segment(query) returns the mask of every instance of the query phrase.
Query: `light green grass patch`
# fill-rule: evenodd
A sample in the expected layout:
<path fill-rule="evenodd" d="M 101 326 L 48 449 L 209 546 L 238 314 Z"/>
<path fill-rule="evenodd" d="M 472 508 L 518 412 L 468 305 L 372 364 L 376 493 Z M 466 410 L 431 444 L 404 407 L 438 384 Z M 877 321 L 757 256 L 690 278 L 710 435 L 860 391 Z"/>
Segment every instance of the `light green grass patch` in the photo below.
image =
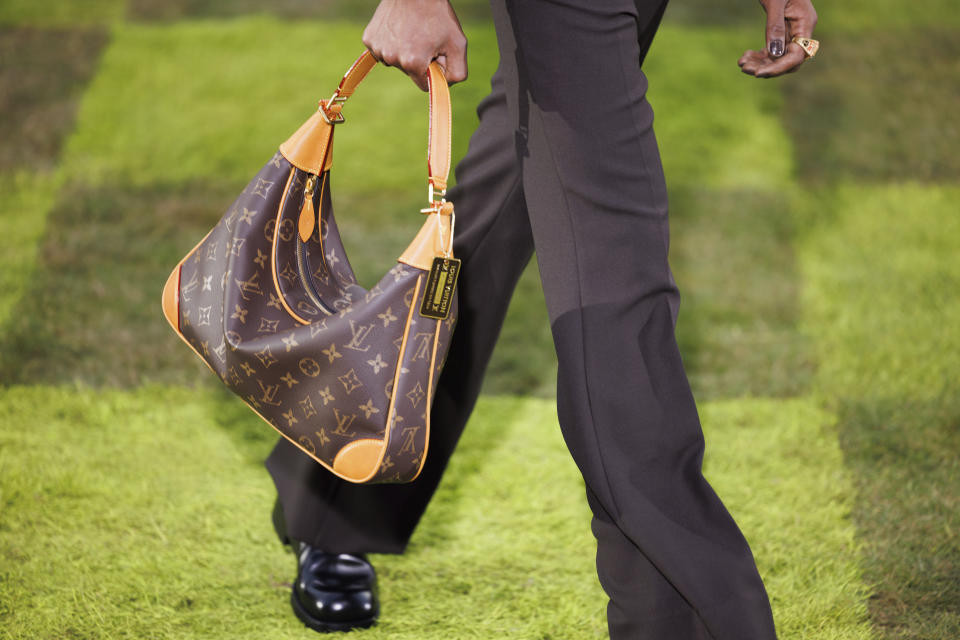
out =
<path fill-rule="evenodd" d="M 56 179 L 50 175 L 29 173 L 0 174 L 0 257 L 0 327 L 6 325 L 13 310 L 23 294 L 30 288 L 30 278 L 35 269 L 37 250 L 45 228 L 45 217 L 56 197 Z"/>
<path fill-rule="evenodd" d="M 0 392 L 0 553 L 3 559 L 0 601 L 4 620 L 0 637 L 161 638 L 247 637 L 312 638 L 292 616 L 287 601 L 294 560 L 277 545 L 268 521 L 274 489 L 260 463 L 275 436 L 268 426 L 225 395 L 153 386 L 130 392 L 13 387 Z M 405 556 L 377 556 L 384 610 L 382 624 L 360 636 L 374 638 L 604 638 L 604 598 L 593 572 L 594 547 L 581 481 L 561 439 L 551 400 L 484 397 L 432 505 Z M 708 474 L 753 541 L 785 638 L 865 638 L 858 625 L 857 584 L 848 523 L 844 522 L 847 487 L 827 416 L 801 401 L 739 401 L 706 405 L 704 413 L 709 445 Z"/>
<path fill-rule="evenodd" d="M 790 183 L 793 169 L 791 144 L 779 121 L 781 98 L 776 85 L 743 75 L 736 63 L 745 48 L 755 48 L 759 30 L 665 25 L 658 32 L 644 65 L 649 81 L 648 97 L 656 114 L 655 127 L 660 144 L 668 184 L 716 188 L 743 188 L 782 189 Z"/>
<path fill-rule="evenodd" d="M 781 639 L 870 639 L 871 635 L 864 600 L 867 594 L 862 581 L 854 527 L 848 518 L 853 504 L 852 481 L 844 466 L 834 427 L 835 418 L 818 407 L 817 401 L 809 397 L 786 400 L 742 399 L 702 403 L 701 410 L 707 442 L 705 473 L 736 519 L 752 547 L 769 592 Z"/>
<path fill-rule="evenodd" d="M 869 397 L 879 400 L 906 397 L 918 400 L 935 400 L 956 391 L 960 364 L 960 334 L 955 327 L 960 313 L 960 261 L 956 260 L 960 239 L 960 218 L 957 213 L 960 191 L 957 187 L 927 187 L 916 185 L 862 186 L 848 185 L 820 193 L 820 200 L 808 200 L 807 209 L 818 207 L 820 217 L 803 237 L 799 251 L 807 287 L 803 299 L 810 332 L 816 337 L 820 362 L 819 375 L 828 391 L 837 395 Z"/>
<path fill-rule="evenodd" d="M 360 23 L 288 22 L 263 17 L 217 22 L 185 22 L 168 26 L 118 25 L 97 76 L 83 100 L 76 132 L 68 146 L 64 163 L 67 178 L 97 184 L 108 181 L 138 186 L 219 177 L 245 183 L 315 110 L 318 99 L 329 97 L 356 56 L 363 52 Z M 425 189 L 427 99 L 406 76 L 392 69 L 375 69 L 346 106 L 347 124 L 338 126 L 335 149 L 334 187 L 354 190 Z M 455 88 L 455 145 L 462 152 L 475 123 L 473 111 L 480 96 L 487 91 L 486 78 Z M 492 47 L 492 31 L 473 35 L 471 46 L 481 52 Z M 478 78 L 489 77 L 491 58 L 480 53 L 475 70 Z M 375 187 L 369 180 L 371 170 L 377 171 Z"/>

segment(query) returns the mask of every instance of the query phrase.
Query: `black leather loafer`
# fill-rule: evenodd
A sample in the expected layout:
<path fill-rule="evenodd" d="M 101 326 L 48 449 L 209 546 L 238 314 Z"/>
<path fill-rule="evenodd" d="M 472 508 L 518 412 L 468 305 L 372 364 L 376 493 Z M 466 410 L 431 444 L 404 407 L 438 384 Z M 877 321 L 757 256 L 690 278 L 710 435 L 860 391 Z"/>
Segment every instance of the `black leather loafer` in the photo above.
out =
<path fill-rule="evenodd" d="M 327 553 L 300 542 L 298 557 L 298 575 L 291 594 L 291 601 L 294 612 L 305 625 L 320 632 L 348 631 L 352 629 L 369 627 L 375 623 L 379 613 L 375 571 L 371 564 L 362 555 Z"/>

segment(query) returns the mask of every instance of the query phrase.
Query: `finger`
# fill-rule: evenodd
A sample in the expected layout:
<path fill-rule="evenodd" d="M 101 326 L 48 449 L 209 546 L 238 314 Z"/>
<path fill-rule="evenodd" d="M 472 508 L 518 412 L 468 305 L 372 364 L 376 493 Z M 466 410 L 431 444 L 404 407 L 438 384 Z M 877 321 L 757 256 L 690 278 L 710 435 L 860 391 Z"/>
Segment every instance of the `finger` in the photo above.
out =
<path fill-rule="evenodd" d="M 445 54 L 440 54 L 433 60 L 438 63 L 442 71 L 445 78 L 448 79 L 447 66 L 447 58 Z"/>
<path fill-rule="evenodd" d="M 766 51 L 747 51 L 738 61 L 739 66 L 743 72 L 751 75 L 755 74 L 757 70 L 773 60 Z"/>
<path fill-rule="evenodd" d="M 398 66 L 411 77 L 420 89 L 426 92 L 428 88 L 426 76 L 427 74 L 430 60 L 425 56 L 420 55 L 414 52 L 404 52 L 399 57 L 398 62 Z"/>
<path fill-rule="evenodd" d="M 741 71 L 746 74 L 751 75 L 756 75 L 758 70 L 764 66 L 764 64 L 760 62 L 754 61 L 750 61 L 741 67 Z"/>
<path fill-rule="evenodd" d="M 761 60 L 769 60 L 769 57 L 765 51 L 746 50 L 738 61 L 738 65 L 742 67 L 749 62 Z"/>
<path fill-rule="evenodd" d="M 417 73 L 413 71 L 405 70 L 407 74 L 420 89 L 425 92 L 429 91 L 428 81 L 426 72 L 421 74 L 417 74 Z"/>
<path fill-rule="evenodd" d="M 811 3 L 807 2 L 796 2 L 791 5 L 785 16 L 788 23 L 789 36 L 812 37 L 813 31 L 818 21 L 818 17 L 815 9 Z"/>
<path fill-rule="evenodd" d="M 767 50 L 773 58 L 779 58 L 784 54 L 785 50 L 786 26 L 784 13 L 786 0 L 773 0 L 766 5 L 767 14 L 766 29 L 766 40 Z"/>
<path fill-rule="evenodd" d="M 773 61 L 760 67 L 755 74 L 758 77 L 772 77 L 784 74 L 795 69 L 804 62 L 806 55 L 802 48 L 795 43 L 790 42 L 788 46 L 785 54 L 779 58 Z"/>
<path fill-rule="evenodd" d="M 466 80 L 468 75 L 467 60 L 467 41 L 465 37 L 461 35 L 452 39 L 445 51 L 443 67 L 445 72 L 445 76 L 449 84 L 454 84 Z"/>

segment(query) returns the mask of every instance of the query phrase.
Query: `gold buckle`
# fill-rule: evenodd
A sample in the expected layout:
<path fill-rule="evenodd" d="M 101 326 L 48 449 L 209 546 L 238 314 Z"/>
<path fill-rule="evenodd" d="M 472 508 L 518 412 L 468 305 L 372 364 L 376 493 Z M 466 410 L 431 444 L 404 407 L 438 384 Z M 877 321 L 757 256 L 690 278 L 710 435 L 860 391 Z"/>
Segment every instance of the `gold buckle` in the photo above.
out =
<path fill-rule="evenodd" d="M 428 182 L 428 202 L 430 202 L 432 206 L 439 208 L 445 201 L 446 189 L 435 191 L 432 182 Z M 439 196 L 439 201 L 436 197 L 437 193 Z"/>
<path fill-rule="evenodd" d="M 341 104 L 347 100 L 347 96 L 341 96 L 336 94 L 325 103 L 321 101 L 318 111 L 320 111 L 322 117 L 327 124 L 332 125 L 345 122 L 345 118 L 342 112 L 338 112 L 332 120 L 327 111 L 334 103 Z"/>

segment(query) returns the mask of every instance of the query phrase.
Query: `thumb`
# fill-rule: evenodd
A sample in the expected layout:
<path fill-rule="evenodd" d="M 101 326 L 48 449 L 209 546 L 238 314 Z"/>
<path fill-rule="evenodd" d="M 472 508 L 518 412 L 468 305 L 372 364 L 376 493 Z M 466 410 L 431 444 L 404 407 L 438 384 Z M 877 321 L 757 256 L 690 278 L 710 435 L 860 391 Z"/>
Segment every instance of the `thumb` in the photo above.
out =
<path fill-rule="evenodd" d="M 772 57 L 777 58 L 783 55 L 785 48 L 785 41 L 786 31 L 784 13 L 786 0 L 773 0 L 770 2 L 766 3 L 767 16 L 766 27 L 766 37 L 767 49 Z"/>

